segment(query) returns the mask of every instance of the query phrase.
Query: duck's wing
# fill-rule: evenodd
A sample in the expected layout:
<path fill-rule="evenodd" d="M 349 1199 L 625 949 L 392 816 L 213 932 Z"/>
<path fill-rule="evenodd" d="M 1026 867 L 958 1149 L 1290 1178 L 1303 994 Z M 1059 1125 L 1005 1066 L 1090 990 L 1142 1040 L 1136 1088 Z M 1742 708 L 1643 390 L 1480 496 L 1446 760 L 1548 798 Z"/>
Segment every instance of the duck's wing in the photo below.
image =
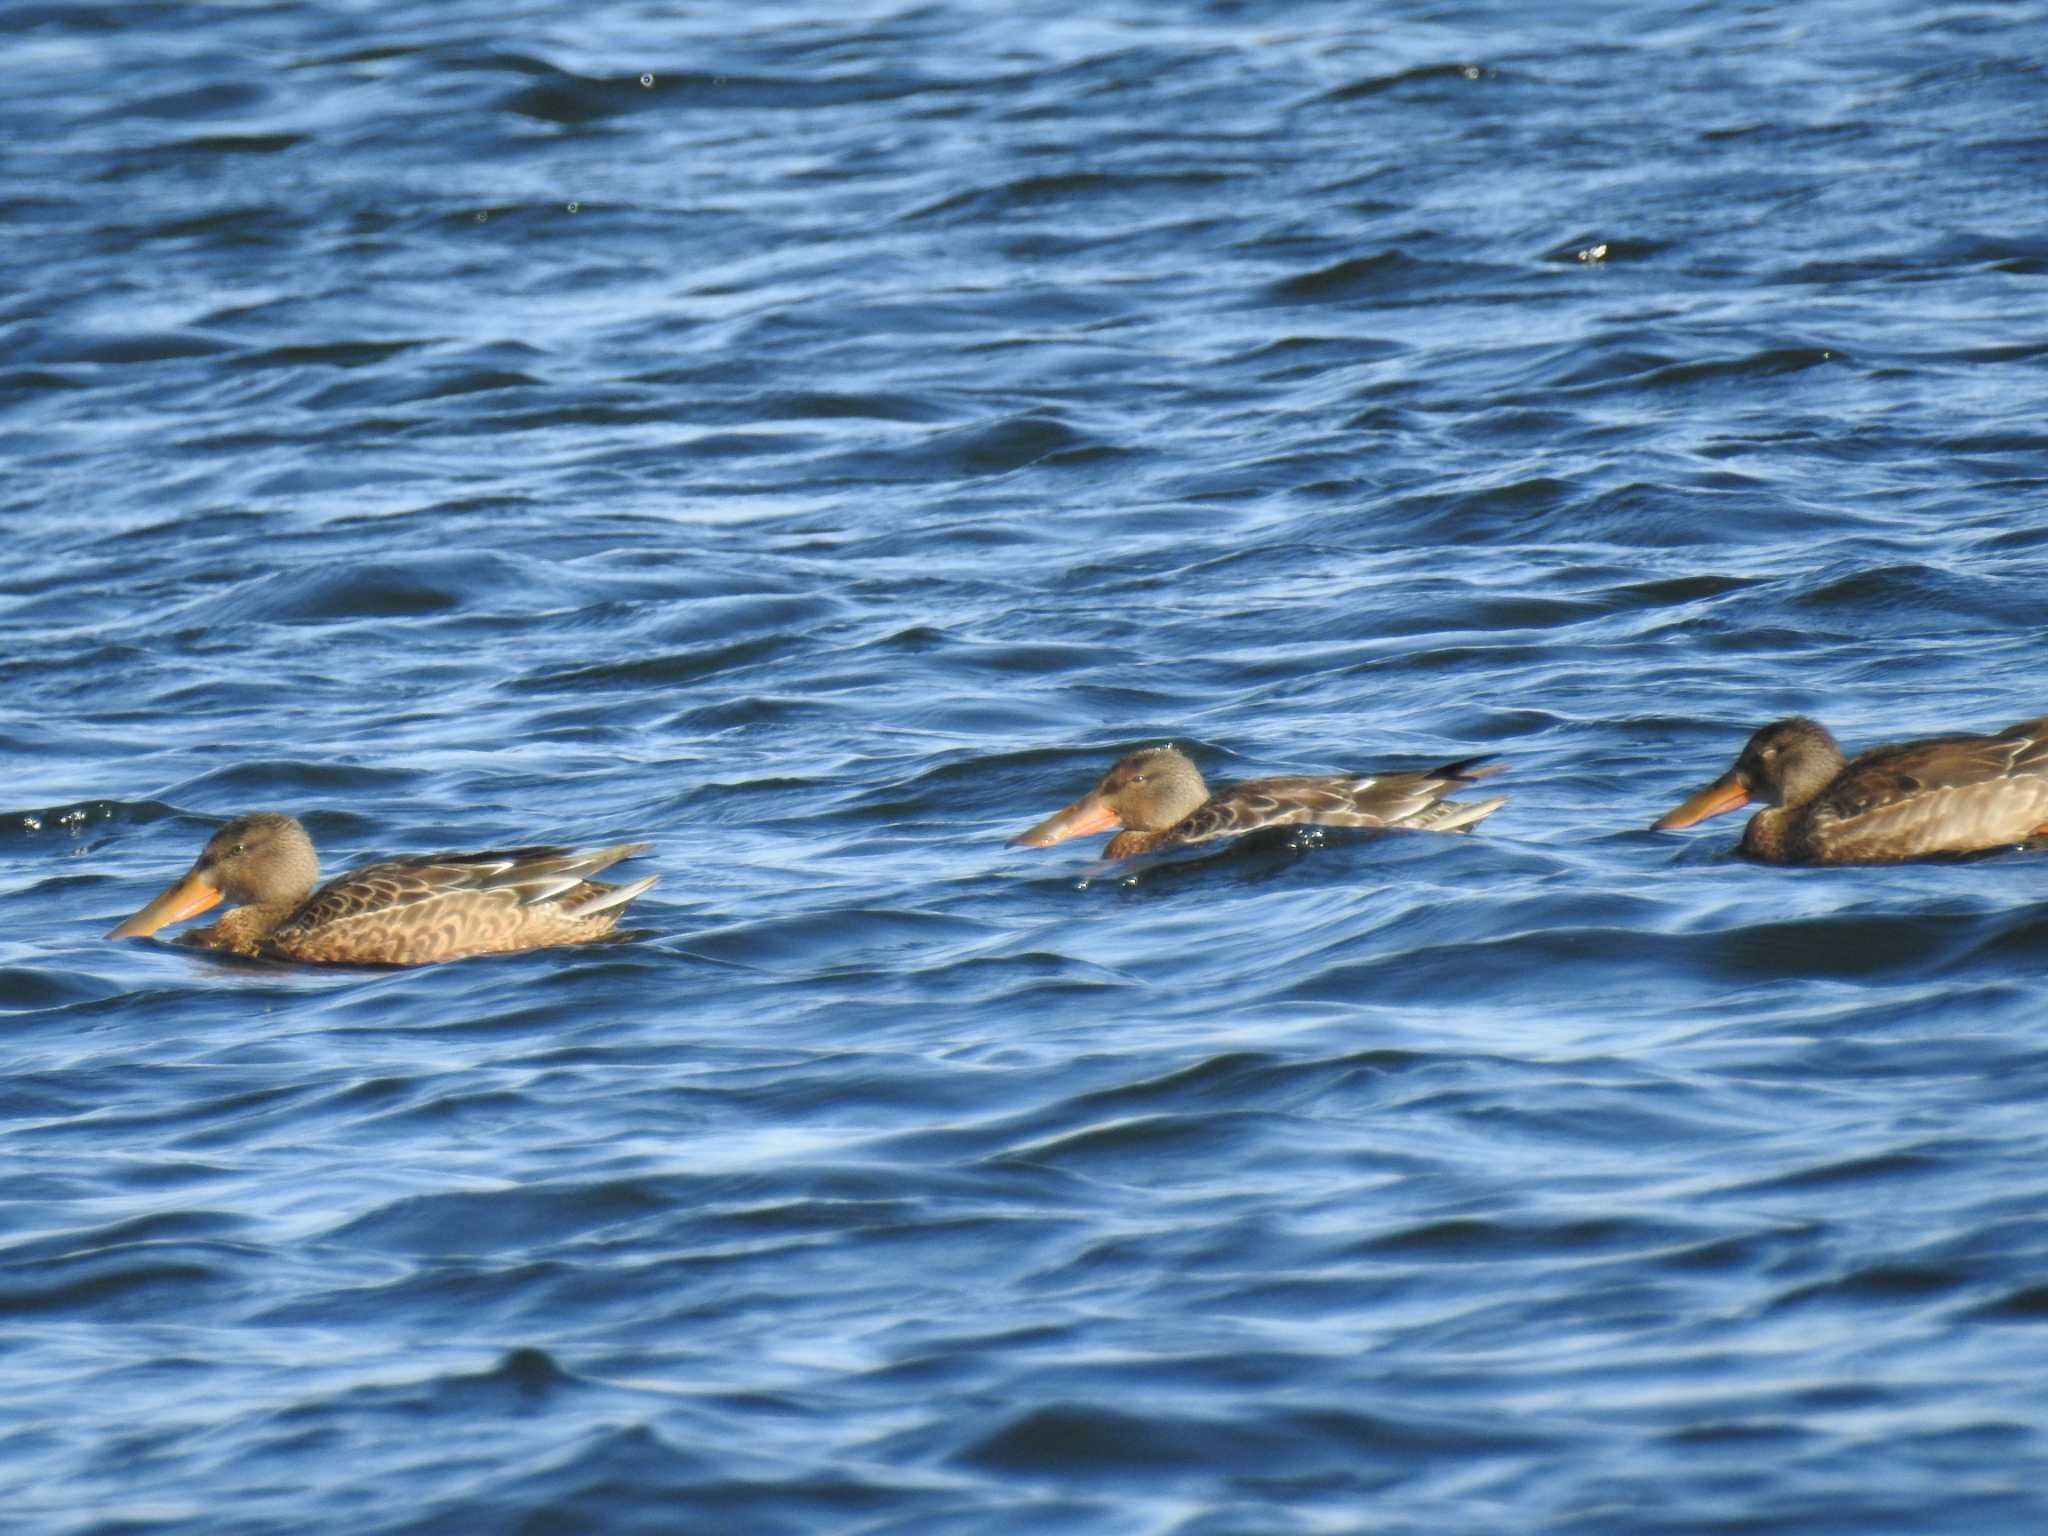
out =
<path fill-rule="evenodd" d="M 1170 831 L 1174 843 L 1197 843 L 1272 827 L 1306 825 L 1366 828 L 1405 828 L 1447 831 L 1468 827 L 1500 807 L 1505 796 L 1481 802 L 1461 802 L 1447 798 L 1456 790 L 1500 769 L 1476 757 L 1430 770 L 1355 776 L 1311 776 L 1258 779 L 1224 787 Z"/>
<path fill-rule="evenodd" d="M 590 850 L 532 847 L 473 853 L 446 853 L 382 861 L 348 872 L 319 889 L 268 936 L 270 947 L 295 958 L 408 964 L 465 954 L 579 941 L 609 930 L 619 908 L 653 884 L 655 876 L 618 887 L 591 878 L 622 859 L 647 851 L 651 844 L 631 843 Z"/>
<path fill-rule="evenodd" d="M 2022 722 L 1994 735 L 1945 737 L 1879 748 L 1852 760 L 1813 804 L 1806 821 L 1806 837 L 1819 857 L 1831 861 L 1904 859 L 1932 853 L 1977 851 L 2026 842 L 2048 831 L 2048 716 Z"/>

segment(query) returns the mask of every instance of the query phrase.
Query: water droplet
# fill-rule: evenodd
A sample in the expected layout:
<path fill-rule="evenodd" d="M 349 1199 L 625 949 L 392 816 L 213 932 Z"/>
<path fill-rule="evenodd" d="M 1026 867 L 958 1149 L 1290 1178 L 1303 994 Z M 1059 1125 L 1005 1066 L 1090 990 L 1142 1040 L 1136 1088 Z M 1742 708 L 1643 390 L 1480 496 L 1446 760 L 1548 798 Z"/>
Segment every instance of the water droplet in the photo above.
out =
<path fill-rule="evenodd" d="M 572 201 L 564 205 L 568 213 L 574 214 L 580 211 L 580 203 L 576 201 Z"/>
<path fill-rule="evenodd" d="M 24 828 L 31 831 L 42 830 L 42 821 L 34 815 L 24 815 L 22 819 Z"/>
<path fill-rule="evenodd" d="M 640 78 L 640 83 L 644 89 L 653 87 L 655 77 L 650 73 L 643 73 Z"/>
<path fill-rule="evenodd" d="M 481 224 L 486 222 L 489 215 L 485 212 L 477 212 L 474 216 L 474 222 Z"/>
<path fill-rule="evenodd" d="M 1589 263 L 1604 261 L 1609 253 L 1609 246 L 1607 242 L 1603 242 L 1576 252 L 1578 261 Z"/>

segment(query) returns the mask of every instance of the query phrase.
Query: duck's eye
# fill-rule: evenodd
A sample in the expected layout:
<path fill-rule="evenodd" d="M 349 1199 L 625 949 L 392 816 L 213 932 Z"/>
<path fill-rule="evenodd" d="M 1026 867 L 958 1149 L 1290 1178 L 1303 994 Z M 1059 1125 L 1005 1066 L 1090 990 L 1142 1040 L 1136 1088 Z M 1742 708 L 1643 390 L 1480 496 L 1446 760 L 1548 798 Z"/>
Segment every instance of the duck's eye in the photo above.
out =
<path fill-rule="evenodd" d="M 1146 775 L 1142 773 L 1136 773 L 1131 776 L 1128 782 L 1134 785 L 1146 782 Z"/>
<path fill-rule="evenodd" d="M 240 856 L 246 853 L 246 844 L 238 843 L 230 849 L 230 856 Z"/>

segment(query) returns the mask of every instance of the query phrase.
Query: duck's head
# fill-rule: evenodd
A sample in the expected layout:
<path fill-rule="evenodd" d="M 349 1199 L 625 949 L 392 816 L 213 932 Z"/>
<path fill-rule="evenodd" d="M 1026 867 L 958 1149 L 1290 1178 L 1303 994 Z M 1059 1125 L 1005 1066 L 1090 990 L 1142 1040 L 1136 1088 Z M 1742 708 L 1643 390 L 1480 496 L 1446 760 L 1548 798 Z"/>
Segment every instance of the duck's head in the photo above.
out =
<path fill-rule="evenodd" d="M 1173 747 L 1155 747 L 1132 752 L 1119 760 L 1089 793 L 1010 841 L 1012 846 L 1045 847 L 1072 837 L 1123 828 L 1143 832 L 1163 831 L 1179 822 L 1209 798 L 1208 788 L 1193 762 Z"/>
<path fill-rule="evenodd" d="M 1803 805 L 1815 798 L 1840 772 L 1845 762 L 1840 747 L 1826 728 L 1811 719 L 1796 717 L 1771 723 L 1753 734 L 1730 769 L 1654 823 L 1652 830 L 1670 830 L 1690 826 L 1701 820 L 1757 802 L 1765 806 Z"/>
<path fill-rule="evenodd" d="M 109 933 L 108 938 L 144 936 L 202 913 L 227 898 L 234 905 L 271 907 L 294 904 L 310 893 L 318 877 L 318 859 L 309 837 L 298 821 L 282 813 L 262 812 L 235 818 L 212 836 L 190 870 L 164 892 Z"/>

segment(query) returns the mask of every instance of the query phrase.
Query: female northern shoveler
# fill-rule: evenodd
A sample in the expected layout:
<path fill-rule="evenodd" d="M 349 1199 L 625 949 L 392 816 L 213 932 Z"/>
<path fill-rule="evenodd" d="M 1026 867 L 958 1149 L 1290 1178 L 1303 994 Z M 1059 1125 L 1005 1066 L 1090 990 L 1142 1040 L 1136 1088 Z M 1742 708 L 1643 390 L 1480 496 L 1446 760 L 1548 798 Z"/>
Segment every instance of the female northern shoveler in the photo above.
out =
<path fill-rule="evenodd" d="M 1454 831 L 1466 829 L 1505 804 L 1505 796 L 1471 803 L 1446 799 L 1450 793 L 1500 769 L 1476 757 L 1420 772 L 1268 778 L 1233 784 L 1211 793 L 1193 762 L 1172 747 L 1137 750 L 1118 761 L 1089 793 L 1012 840 L 1012 846 L 1044 847 L 1074 836 L 1124 828 L 1105 848 L 1105 856 L 1113 859 L 1240 835 L 1265 828 L 1302 825 Z"/>
<path fill-rule="evenodd" d="M 1737 851 L 1757 860 L 1791 865 L 1891 862 L 1938 854 L 1972 852 L 2020 844 L 2048 834 L 2048 717 L 2024 721 L 1992 736 L 1960 735 L 1878 747 L 1848 761 L 1830 732 L 1811 719 L 1791 718 L 1761 728 L 1751 737 L 1731 769 L 1654 823 L 1653 830 L 1682 828 L 1757 800 L 1767 807 L 1750 819 Z"/>
<path fill-rule="evenodd" d="M 587 942 L 611 933 L 625 905 L 655 883 L 657 875 L 616 887 L 589 877 L 652 845 L 624 844 L 588 851 L 543 847 L 411 857 L 365 865 L 316 889 L 318 858 L 304 828 L 291 816 L 265 811 L 236 818 L 213 835 L 188 873 L 109 934 L 110 939 L 146 935 L 204 912 L 226 898 L 236 904 L 217 921 L 186 936 L 187 942 L 236 954 L 314 962 L 409 965 L 482 954 Z"/>

